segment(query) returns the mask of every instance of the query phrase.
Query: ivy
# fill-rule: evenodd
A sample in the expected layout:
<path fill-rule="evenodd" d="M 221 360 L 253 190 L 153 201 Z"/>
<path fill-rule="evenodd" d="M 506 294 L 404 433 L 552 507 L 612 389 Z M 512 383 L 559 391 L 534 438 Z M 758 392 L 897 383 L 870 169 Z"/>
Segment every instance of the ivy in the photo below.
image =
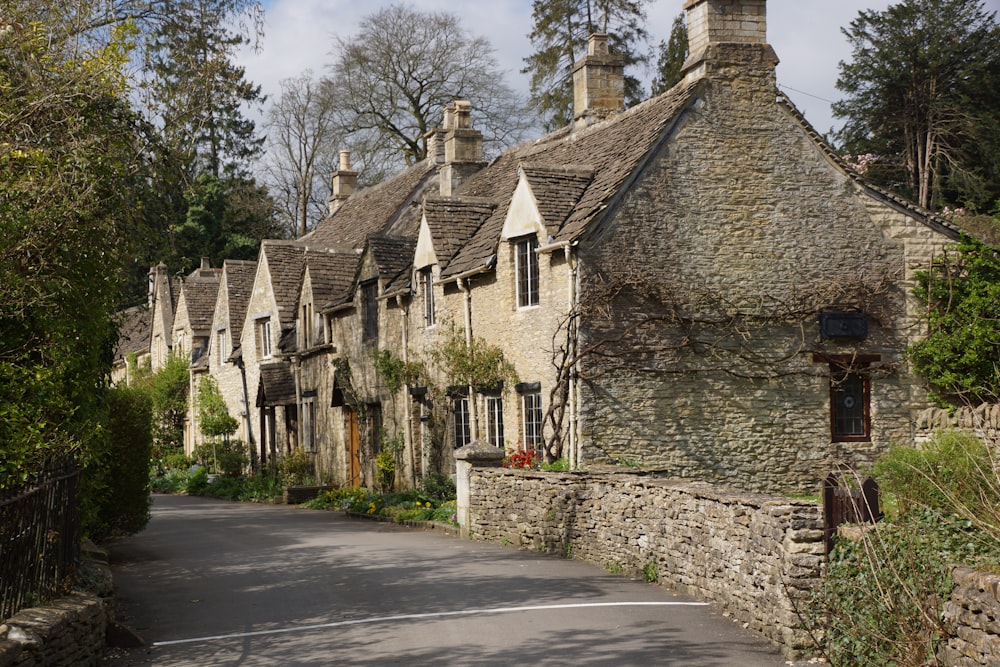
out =
<path fill-rule="evenodd" d="M 431 350 L 432 358 L 441 368 L 449 383 L 460 386 L 469 386 L 486 389 L 518 383 L 518 376 L 514 365 L 506 359 L 502 348 L 488 343 L 480 338 L 474 337 L 467 341 L 463 332 L 452 324 L 448 335 Z"/>
<path fill-rule="evenodd" d="M 976 404 L 996 399 L 1000 394 L 1000 373 L 997 365 L 1000 358 L 1000 256 L 997 249 L 964 235 L 956 246 L 934 261 L 930 270 L 917 273 L 914 294 L 926 304 L 927 337 L 909 347 L 909 355 L 916 371 L 927 379 L 933 399 L 942 403 L 955 405 Z"/>

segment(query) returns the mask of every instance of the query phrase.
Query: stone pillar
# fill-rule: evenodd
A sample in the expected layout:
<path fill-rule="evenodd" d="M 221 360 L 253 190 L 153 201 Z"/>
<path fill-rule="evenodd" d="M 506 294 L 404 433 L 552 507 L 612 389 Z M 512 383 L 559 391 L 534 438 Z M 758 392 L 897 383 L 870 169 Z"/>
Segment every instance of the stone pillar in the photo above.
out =
<path fill-rule="evenodd" d="M 471 491 L 470 484 L 472 472 L 475 468 L 496 468 L 501 466 L 505 453 L 502 449 L 477 440 L 454 451 L 454 456 L 456 463 L 456 491 L 457 519 L 459 524 L 460 536 L 465 539 L 470 538 L 471 518 L 470 510 L 471 498 Z"/>

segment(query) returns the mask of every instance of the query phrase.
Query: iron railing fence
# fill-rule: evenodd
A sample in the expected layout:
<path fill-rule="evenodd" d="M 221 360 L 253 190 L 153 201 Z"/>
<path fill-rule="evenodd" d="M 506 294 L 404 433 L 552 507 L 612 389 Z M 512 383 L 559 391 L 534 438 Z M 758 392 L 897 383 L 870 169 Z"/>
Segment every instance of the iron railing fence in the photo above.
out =
<path fill-rule="evenodd" d="M 0 493 L 0 621 L 7 619 L 21 609 L 57 596 L 78 567 L 80 555 L 81 519 L 79 498 L 81 469 L 70 461 L 49 466 L 25 486 Z"/>

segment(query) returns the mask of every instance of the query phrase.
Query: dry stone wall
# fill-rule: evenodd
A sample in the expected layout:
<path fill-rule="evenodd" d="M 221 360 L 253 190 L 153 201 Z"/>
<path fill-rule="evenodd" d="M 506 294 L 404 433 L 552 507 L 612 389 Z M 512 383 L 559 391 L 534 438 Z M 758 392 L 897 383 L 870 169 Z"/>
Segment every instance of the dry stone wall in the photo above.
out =
<path fill-rule="evenodd" d="M 944 625 L 949 635 L 948 639 L 939 645 L 938 657 L 942 664 L 958 667 L 974 667 L 1000 664 L 1000 575 L 987 573 L 965 568 L 958 568 L 952 573 L 955 585 L 951 598 L 944 608 Z"/>
<path fill-rule="evenodd" d="M 811 642 L 799 625 L 796 607 L 801 605 L 820 577 L 825 563 L 821 508 L 815 504 L 775 496 L 741 493 L 704 483 L 679 481 L 625 473 L 578 472 L 569 473 L 473 468 L 469 482 L 469 537 L 541 551 L 559 553 L 601 565 L 612 571 L 629 572 L 650 578 L 655 573 L 660 583 L 718 605 L 727 614 L 781 646 L 790 656 L 806 650 Z"/>
<path fill-rule="evenodd" d="M 76 593 L 45 605 L 22 610 L 6 621 L 0 629 L 0 667 L 83 667 L 99 664 L 104 647 L 105 633 L 108 624 L 109 614 L 104 600 L 94 595 Z"/>

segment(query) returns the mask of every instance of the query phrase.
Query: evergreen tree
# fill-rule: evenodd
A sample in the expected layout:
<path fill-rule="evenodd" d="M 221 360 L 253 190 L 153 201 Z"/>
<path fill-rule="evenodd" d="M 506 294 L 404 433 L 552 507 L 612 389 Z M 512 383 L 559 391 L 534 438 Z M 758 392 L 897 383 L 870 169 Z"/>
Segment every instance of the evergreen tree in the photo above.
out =
<path fill-rule="evenodd" d="M 665 92 L 681 81 L 683 65 L 688 55 L 688 39 L 684 13 L 675 17 L 668 40 L 660 42 L 658 49 L 658 57 L 655 75 L 651 83 L 651 94 L 655 96 Z"/>
<path fill-rule="evenodd" d="M 589 35 L 596 32 L 608 34 L 610 51 L 624 57 L 626 68 L 648 64 L 648 55 L 640 51 L 639 45 L 649 37 L 643 25 L 645 18 L 645 6 L 651 0 L 533 0 L 533 27 L 529 35 L 535 52 L 524 59 L 525 66 L 522 72 L 530 75 L 530 103 L 550 130 L 569 124 L 573 119 L 572 67 L 575 62 L 585 55 Z M 643 94 L 641 82 L 634 75 L 625 75 L 625 102 L 628 107 L 642 100 Z"/>
<path fill-rule="evenodd" d="M 838 137 L 848 153 L 877 155 L 878 161 L 868 169 L 867 176 L 916 200 L 922 207 L 936 209 L 946 204 L 971 205 L 988 210 L 1000 196 L 1000 33 L 993 14 L 986 13 L 980 0 L 906 0 L 883 11 L 863 10 L 844 32 L 853 48 L 852 62 L 841 63 L 837 87 L 848 95 L 833 107 L 835 115 L 847 121 Z"/>

